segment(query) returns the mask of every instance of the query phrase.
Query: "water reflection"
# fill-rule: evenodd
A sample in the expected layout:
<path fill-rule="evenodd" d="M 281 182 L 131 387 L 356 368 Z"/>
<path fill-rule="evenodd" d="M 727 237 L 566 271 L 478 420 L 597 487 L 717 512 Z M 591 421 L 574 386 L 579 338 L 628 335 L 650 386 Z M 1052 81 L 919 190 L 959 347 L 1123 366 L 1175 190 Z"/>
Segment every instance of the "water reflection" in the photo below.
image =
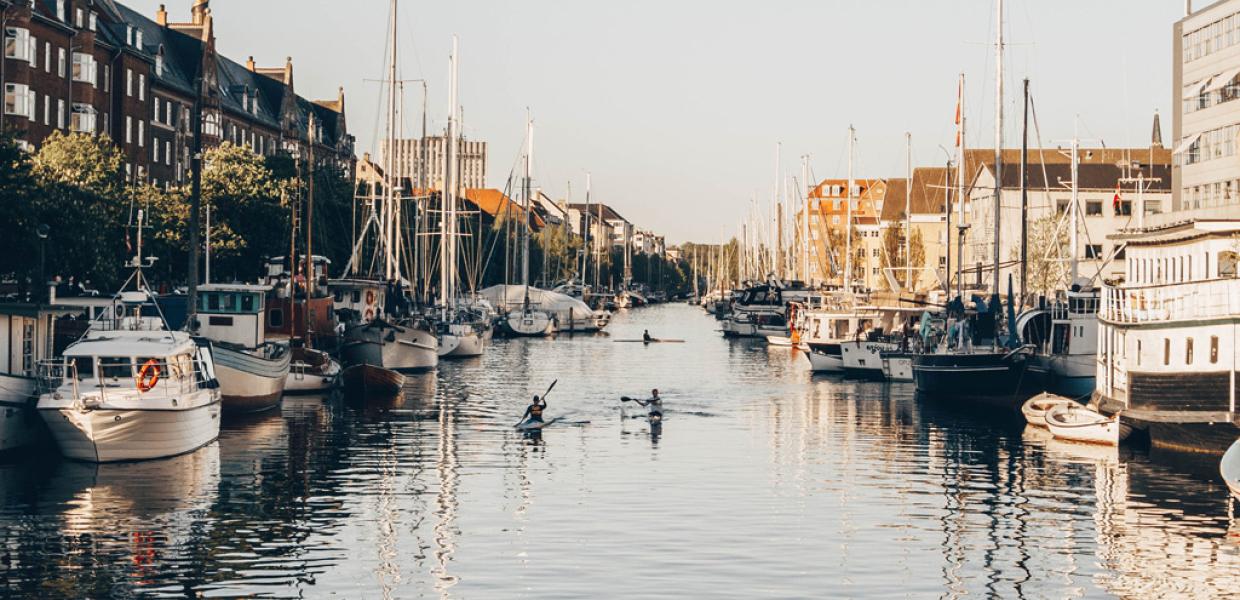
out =
<path fill-rule="evenodd" d="M 992 419 L 966 407 L 922 401 L 910 386 L 813 377 L 803 357 L 751 341 L 721 339 L 712 320 L 687 306 L 666 306 L 620 314 L 611 325 L 616 338 L 637 337 L 644 328 L 686 344 L 616 344 L 603 335 L 554 340 L 497 340 L 482 359 L 443 364 L 437 373 L 412 377 L 398 399 L 359 402 L 339 397 L 287 398 L 280 411 L 225 424 L 218 444 L 172 461 L 94 467 L 47 459 L 0 464 L 0 595 L 54 597 L 163 596 L 364 597 L 664 596 L 865 597 L 1224 597 L 1240 586 L 1240 535 L 1235 506 L 1209 465 L 1179 464 L 1140 451 L 1065 444 L 1010 419 Z M 530 398 L 554 381 L 548 414 L 565 420 L 527 438 L 512 428 Z M 665 397 L 667 423 L 654 424 L 618 398 L 657 386 Z"/>

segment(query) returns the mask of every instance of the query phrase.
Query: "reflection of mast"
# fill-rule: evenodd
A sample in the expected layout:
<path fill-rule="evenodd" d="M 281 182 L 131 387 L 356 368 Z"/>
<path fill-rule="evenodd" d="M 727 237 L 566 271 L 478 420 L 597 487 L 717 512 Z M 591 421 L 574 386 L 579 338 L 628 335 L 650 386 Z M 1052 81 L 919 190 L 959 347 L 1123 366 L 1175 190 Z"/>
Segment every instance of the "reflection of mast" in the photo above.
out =
<path fill-rule="evenodd" d="M 434 527 L 434 537 L 437 548 L 435 553 L 436 565 L 432 570 L 436 580 L 436 588 L 443 597 L 447 597 L 449 589 L 457 583 L 458 578 L 448 573 L 447 567 L 455 550 L 455 520 L 458 504 L 456 492 L 458 484 L 458 463 L 456 453 L 456 416 L 450 395 L 445 397 L 440 401 L 438 415 L 439 438 L 437 449 L 436 469 L 439 479 L 439 490 L 436 497 L 438 518 Z"/>

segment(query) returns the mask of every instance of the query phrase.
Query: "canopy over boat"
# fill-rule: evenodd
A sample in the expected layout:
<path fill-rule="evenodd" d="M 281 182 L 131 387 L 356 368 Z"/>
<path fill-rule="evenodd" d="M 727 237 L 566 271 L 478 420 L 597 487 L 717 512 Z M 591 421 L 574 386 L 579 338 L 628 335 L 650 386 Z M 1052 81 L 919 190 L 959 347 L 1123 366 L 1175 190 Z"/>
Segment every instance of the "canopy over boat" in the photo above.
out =
<path fill-rule="evenodd" d="M 530 306 L 536 309 L 567 317 L 571 309 L 575 318 L 581 318 L 595 313 L 586 303 L 569 295 L 537 288 L 530 286 L 528 290 Z M 479 291 L 479 295 L 500 310 L 509 310 L 521 308 L 524 303 L 527 287 L 520 285 L 496 285 Z"/>

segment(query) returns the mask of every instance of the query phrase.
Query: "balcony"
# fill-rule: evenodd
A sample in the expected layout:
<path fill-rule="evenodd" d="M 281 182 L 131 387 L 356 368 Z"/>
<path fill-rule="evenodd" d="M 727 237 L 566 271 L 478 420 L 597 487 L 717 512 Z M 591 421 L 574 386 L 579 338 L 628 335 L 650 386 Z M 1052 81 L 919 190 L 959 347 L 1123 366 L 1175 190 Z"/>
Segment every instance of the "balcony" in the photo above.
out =
<path fill-rule="evenodd" d="M 1131 288 L 1115 288 L 1107 286 L 1103 288 L 1102 308 L 1098 315 L 1101 320 L 1119 324 L 1162 324 L 1180 321 L 1222 318 L 1240 318 L 1240 279 L 1222 279 L 1209 281 Z"/>

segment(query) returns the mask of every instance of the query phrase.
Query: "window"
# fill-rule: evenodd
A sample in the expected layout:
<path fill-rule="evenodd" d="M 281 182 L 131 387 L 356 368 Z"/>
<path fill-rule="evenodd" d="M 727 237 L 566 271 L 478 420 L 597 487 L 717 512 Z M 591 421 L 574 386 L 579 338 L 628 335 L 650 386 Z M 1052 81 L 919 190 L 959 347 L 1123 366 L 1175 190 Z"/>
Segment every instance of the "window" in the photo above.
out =
<path fill-rule="evenodd" d="M 1102 202 L 1092 200 L 1086 202 L 1086 216 L 1103 216 Z"/>
<path fill-rule="evenodd" d="M 1169 338 L 1164 338 L 1164 365 L 1170 365 L 1170 359 L 1171 343 Z"/>
<path fill-rule="evenodd" d="M 132 69 L 126 68 L 126 96 L 133 97 L 133 73 Z"/>
<path fill-rule="evenodd" d="M 160 99 L 157 95 L 153 99 L 153 121 L 160 122 Z"/>
<path fill-rule="evenodd" d="M 162 53 L 156 56 L 156 75 L 162 77 L 164 73 L 164 57 Z"/>
<path fill-rule="evenodd" d="M 160 159 L 160 145 L 158 140 L 153 140 L 153 162 L 158 164 Z"/>
<path fill-rule="evenodd" d="M 138 96 L 140 101 L 145 101 L 145 74 L 139 74 L 138 79 Z"/>
<path fill-rule="evenodd" d="M 100 357 L 98 360 L 100 378 L 113 380 L 114 382 L 120 379 L 130 378 L 133 376 L 131 363 L 128 358 L 120 357 Z"/>
<path fill-rule="evenodd" d="M 1210 355 L 1210 363 L 1215 365 L 1218 361 L 1219 347 L 1219 338 L 1216 336 L 1211 336 Z"/>
<path fill-rule="evenodd" d="M 1099 244 L 1094 244 L 1085 246 L 1085 255 L 1086 259 L 1091 259 L 1098 260 L 1103 258 L 1103 246 Z"/>
<path fill-rule="evenodd" d="M 93 134 L 96 130 L 97 110 L 88 104 L 78 103 L 74 103 L 71 118 L 71 130 L 76 132 L 89 133 Z"/>
<path fill-rule="evenodd" d="M 1136 365 L 1139 366 L 1141 365 L 1142 342 L 1138 339 L 1136 343 Z"/>
<path fill-rule="evenodd" d="M 880 250 L 876 248 L 872 250 L 872 255 L 875 259 L 880 257 Z"/>
<path fill-rule="evenodd" d="M 111 80 L 110 66 L 106 65 L 103 65 L 103 78 L 102 87 L 105 92 L 110 92 L 110 78 Z"/>
<path fill-rule="evenodd" d="M 30 56 L 30 66 L 33 70 L 38 68 L 38 44 L 37 40 L 34 36 L 30 36 L 28 43 L 28 48 Z"/>
<path fill-rule="evenodd" d="M 56 18 L 62 21 L 66 21 L 66 11 L 65 0 L 57 0 L 56 5 Z"/>
<path fill-rule="evenodd" d="M 1193 363 L 1194 339 L 1190 337 L 1186 339 L 1185 352 L 1185 365 L 1192 365 Z"/>
<path fill-rule="evenodd" d="M 272 308 L 269 312 L 269 326 L 273 328 L 281 328 L 284 324 L 282 309 L 276 308 Z"/>
<path fill-rule="evenodd" d="M 77 28 L 83 28 L 85 24 L 84 21 L 84 12 L 81 8 L 77 8 L 75 12 L 75 19 L 74 23 Z"/>
<path fill-rule="evenodd" d="M 1057 199 L 1056 206 L 1057 214 L 1062 215 L 1068 211 L 1070 203 L 1070 200 L 1066 199 Z"/>
<path fill-rule="evenodd" d="M 51 46 L 50 42 L 45 42 L 44 47 L 44 69 L 46 73 L 50 73 L 51 71 L 52 60 L 51 55 Z"/>
<path fill-rule="evenodd" d="M 61 99 L 57 99 L 57 127 L 60 129 L 64 129 L 66 125 L 65 120 L 65 100 Z"/>
<path fill-rule="evenodd" d="M 51 101 L 50 95 L 44 95 L 43 119 L 43 123 L 46 127 L 50 125 Z"/>
<path fill-rule="evenodd" d="M 126 115 L 125 120 L 125 144 L 132 144 L 132 118 L 133 117 Z"/>
<path fill-rule="evenodd" d="M 57 70 L 58 76 L 62 78 L 66 77 L 66 64 L 67 60 L 66 55 L 66 50 L 63 48 L 57 48 Z"/>
<path fill-rule="evenodd" d="M 97 64 L 95 58 L 90 54 L 74 52 L 73 56 L 72 77 L 73 81 L 89 83 L 93 86 L 96 85 L 97 71 Z"/>
<path fill-rule="evenodd" d="M 5 57 L 13 59 L 32 62 L 36 59 L 32 56 L 31 39 L 29 30 L 22 28 L 11 27 L 5 29 Z"/>
<path fill-rule="evenodd" d="M 171 155 L 172 157 L 171 143 L 170 141 L 165 141 L 165 164 L 171 167 Z"/>
<path fill-rule="evenodd" d="M 1117 216 L 1130 216 L 1132 213 L 1132 201 L 1122 200 L 1114 205 Z"/>
<path fill-rule="evenodd" d="M 1240 264 L 1240 254 L 1230 251 L 1221 251 L 1218 256 L 1218 267 L 1217 271 L 1220 278 L 1236 278 L 1238 270 L 1238 264 Z"/>
<path fill-rule="evenodd" d="M 138 119 L 137 126 L 137 143 L 139 147 L 144 147 L 144 121 Z"/>
<path fill-rule="evenodd" d="M 5 84 L 5 102 L 4 111 L 6 115 L 10 115 L 23 116 L 29 118 L 33 109 L 30 105 L 30 90 L 28 86 L 23 84 Z"/>
<path fill-rule="evenodd" d="M 89 15 L 89 19 L 88 26 L 91 31 L 97 31 L 97 15 L 92 11 Z"/>

